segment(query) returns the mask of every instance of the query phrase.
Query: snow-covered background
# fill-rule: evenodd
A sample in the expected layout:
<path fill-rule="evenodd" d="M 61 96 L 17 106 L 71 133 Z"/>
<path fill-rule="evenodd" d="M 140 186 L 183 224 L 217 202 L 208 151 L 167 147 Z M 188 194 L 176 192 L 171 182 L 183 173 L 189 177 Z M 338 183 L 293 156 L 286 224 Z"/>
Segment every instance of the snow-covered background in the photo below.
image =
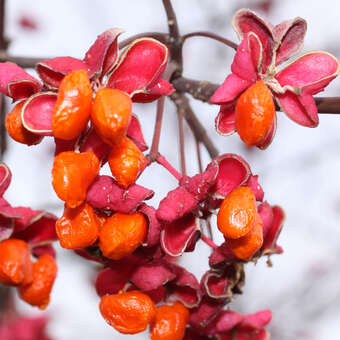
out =
<path fill-rule="evenodd" d="M 254 173 L 258 173 L 268 201 L 282 206 L 285 210 L 287 218 L 279 243 L 284 249 L 284 255 L 272 257 L 274 267 L 268 268 L 263 260 L 255 266 L 251 264 L 246 267 L 247 277 L 244 292 L 231 307 L 245 313 L 250 313 L 260 309 L 271 308 L 275 315 L 271 327 L 272 340 L 315 339 L 338 340 L 340 331 L 340 269 L 339 265 L 340 247 L 340 116 L 322 115 L 318 129 L 303 128 L 295 124 L 282 114 L 278 113 L 278 131 L 274 141 L 267 151 L 247 150 L 236 135 L 229 137 L 218 136 L 213 128 L 217 107 L 191 100 L 194 110 L 221 151 L 239 153 L 249 161 Z M 9 51 L 14 55 L 48 57 L 68 55 L 81 58 L 98 34 L 111 27 L 119 27 L 125 30 L 125 37 L 142 32 L 167 30 L 165 15 L 160 0 L 132 0 L 98 1 L 72 0 L 47 1 L 12 0 L 7 2 L 6 35 L 12 40 Z M 98 310 L 99 300 L 92 284 L 95 275 L 96 267 L 68 251 L 58 248 L 59 273 L 47 312 L 50 316 L 49 332 L 56 340 L 129 339 L 147 339 L 142 335 L 122 336 L 104 322 Z M 60 216 L 63 206 L 52 190 L 50 172 L 52 164 L 53 144 L 46 138 L 40 146 L 29 148 L 10 141 L 4 159 L 13 172 L 13 181 L 5 197 L 14 205 L 25 205 L 48 210 Z M 339 39 L 340 35 L 340 2 L 332 0 L 274 0 L 269 13 L 259 12 L 275 24 L 296 16 L 304 17 L 309 22 L 304 51 L 324 49 L 340 57 Z M 210 30 L 236 41 L 236 36 L 231 27 L 231 17 L 236 10 L 245 6 L 256 8 L 260 0 L 173 0 L 182 33 L 198 30 Z M 229 71 L 233 50 L 217 42 L 201 38 L 193 38 L 186 42 L 184 54 L 184 76 L 221 83 Z M 177 139 L 177 122 L 173 104 L 167 101 L 165 115 L 166 124 L 162 134 L 161 151 L 178 166 L 178 154 L 174 143 Z M 177 183 L 162 170 L 153 165 L 141 176 L 140 183 L 157 190 L 152 203 L 157 207 L 158 201 Z M 134 105 L 134 111 L 139 115 L 147 141 L 151 142 L 156 104 Z M 201 260 L 210 253 L 206 246 L 200 244 L 196 252 L 186 256 L 185 261 L 198 275 L 206 269 Z M 187 126 L 187 158 L 189 174 L 194 174 L 197 170 L 193 139 Z M 33 31 L 23 29 L 19 22 L 22 16 L 32 18 L 37 22 L 37 29 Z M 336 80 L 326 89 L 327 96 L 335 96 L 339 93 L 340 81 Z M 27 313 L 40 313 L 19 301 L 21 311 Z M 208 156 L 204 151 L 204 162 L 208 163 Z"/>

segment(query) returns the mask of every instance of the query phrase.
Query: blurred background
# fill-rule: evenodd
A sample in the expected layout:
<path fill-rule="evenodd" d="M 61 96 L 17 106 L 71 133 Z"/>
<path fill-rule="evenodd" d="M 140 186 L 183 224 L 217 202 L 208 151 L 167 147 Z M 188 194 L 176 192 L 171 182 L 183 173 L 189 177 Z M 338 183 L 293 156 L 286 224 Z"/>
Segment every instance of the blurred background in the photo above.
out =
<path fill-rule="evenodd" d="M 340 115 L 321 115 L 319 128 L 315 129 L 304 128 L 292 122 L 283 113 L 278 113 L 278 130 L 272 145 L 264 152 L 257 149 L 247 149 L 236 135 L 222 138 L 215 131 L 213 122 L 219 108 L 190 99 L 194 111 L 222 153 L 231 152 L 241 154 L 249 163 L 265 191 L 265 199 L 284 208 L 287 219 L 278 243 L 283 246 L 284 254 L 272 257 L 273 267 L 268 269 L 264 258 L 256 265 L 246 265 L 246 282 L 243 295 L 230 305 L 232 309 L 245 313 L 252 313 L 260 309 L 268 308 L 273 310 L 274 316 L 269 330 L 275 340 L 300 340 L 340 339 L 340 272 L 339 268 L 340 244 Z M 39 57 L 71 56 L 81 58 L 99 34 L 109 28 L 120 27 L 126 31 L 121 40 L 137 33 L 152 31 L 167 32 L 166 18 L 160 0 L 71 1 L 11 0 L 6 3 L 6 35 L 11 41 L 8 53 L 13 55 Z M 340 57 L 339 35 L 340 29 L 339 13 L 340 3 L 330 0 L 317 1 L 303 0 L 213 0 L 173 0 L 182 34 L 200 30 L 212 31 L 236 42 L 237 38 L 231 26 L 231 19 L 237 8 L 248 7 L 266 17 L 274 24 L 299 16 L 307 20 L 308 28 L 303 51 L 326 50 Z M 56 245 L 59 270 L 50 305 L 46 311 L 42 313 L 15 299 L 21 314 L 29 316 L 47 314 L 49 318 L 47 332 L 53 340 L 128 339 L 147 339 L 147 335 L 123 336 L 107 325 L 100 315 L 98 307 L 99 302 L 93 284 L 97 267 Z M 4 197 L 12 204 L 47 210 L 61 216 L 63 204 L 52 191 L 51 172 L 54 148 L 52 141 L 46 137 L 41 145 L 29 148 L 7 140 L 7 148 L 3 158 L 13 172 L 12 184 Z M 221 84 L 229 72 L 234 51 L 223 44 L 204 38 L 191 38 L 184 45 L 184 76 Z M 177 136 L 177 120 L 174 105 L 166 100 L 165 128 L 162 132 L 160 150 L 174 164 L 179 168 L 178 148 L 174 147 Z M 154 206 L 177 184 L 165 171 L 156 166 L 150 166 L 140 178 L 139 183 L 157 191 L 151 202 Z M 156 103 L 142 105 L 134 104 L 134 111 L 140 118 L 145 137 L 150 146 L 154 124 Z M 199 241 L 195 254 L 185 254 L 183 261 L 199 276 L 208 268 L 207 261 L 203 266 L 202 259 L 208 257 L 210 250 Z M 190 176 L 198 172 L 194 140 L 189 128 L 185 125 L 187 170 Z M 340 88 L 339 79 L 326 88 L 326 96 L 338 96 Z M 209 161 L 208 154 L 203 150 L 204 167 Z M 221 242 L 215 232 L 216 243 Z"/>

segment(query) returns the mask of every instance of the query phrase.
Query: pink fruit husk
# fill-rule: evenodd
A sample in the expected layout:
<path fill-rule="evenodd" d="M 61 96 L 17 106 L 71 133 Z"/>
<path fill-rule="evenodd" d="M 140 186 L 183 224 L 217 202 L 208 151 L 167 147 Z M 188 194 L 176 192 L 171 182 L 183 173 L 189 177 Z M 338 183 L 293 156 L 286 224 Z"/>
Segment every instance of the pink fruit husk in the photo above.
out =
<path fill-rule="evenodd" d="M 181 186 L 169 192 L 168 192 L 167 196 L 160 201 L 156 216 L 160 220 L 167 223 L 170 223 L 179 219 L 190 213 L 197 207 L 199 202 L 195 199 L 194 195 L 193 195 L 183 187 Z"/>
<path fill-rule="evenodd" d="M 207 167 L 205 171 L 192 177 L 185 176 L 180 179 L 179 184 L 180 186 L 185 188 L 189 192 L 193 195 L 196 200 L 200 202 L 205 199 L 209 192 L 212 186 L 215 182 L 219 169 L 218 163 L 211 163 L 211 165 Z"/>
<path fill-rule="evenodd" d="M 276 99 L 279 105 L 290 119 L 301 125 L 309 127 L 316 127 L 319 121 L 317 109 L 314 100 L 312 96 L 320 92 L 338 75 L 340 68 L 338 60 L 332 55 L 326 52 L 320 51 L 316 51 L 307 53 L 288 65 L 274 76 L 285 92 L 276 94 Z"/>
<path fill-rule="evenodd" d="M 10 170 L 6 164 L 2 162 L 0 162 L 0 196 L 1 198 L 7 189 L 11 181 L 12 175 Z"/>
<path fill-rule="evenodd" d="M 0 92 L 10 97 L 15 101 L 21 99 L 27 98 L 40 90 L 42 86 L 41 83 L 16 64 L 9 62 L 0 63 Z"/>
<path fill-rule="evenodd" d="M 169 255 L 176 257 L 182 255 L 186 251 L 193 251 L 194 249 L 192 242 L 195 245 L 201 232 L 199 219 L 191 215 L 187 216 L 177 220 L 165 226 L 161 233 L 160 238 L 161 246 L 164 252 Z"/>
<path fill-rule="evenodd" d="M 274 45 L 273 28 L 272 24 L 260 17 L 254 12 L 248 9 L 240 9 L 234 16 L 232 22 L 233 26 L 239 37 L 241 41 L 247 33 L 251 32 L 256 34 L 260 40 L 262 47 L 262 56 L 261 69 L 264 74 L 272 60 Z"/>
<path fill-rule="evenodd" d="M 159 78 L 157 82 L 147 87 L 145 92 L 143 92 L 137 93 L 133 95 L 132 99 L 134 102 L 145 103 L 151 102 L 155 100 L 160 98 L 162 96 L 167 96 L 174 92 L 175 90 L 171 83 L 161 78 Z"/>
<path fill-rule="evenodd" d="M 172 270 L 177 278 L 167 284 L 168 292 L 167 301 L 179 301 L 183 303 L 187 308 L 193 308 L 198 306 L 201 300 L 201 294 L 199 284 L 195 276 L 183 268 L 175 264 L 171 264 Z"/>
<path fill-rule="evenodd" d="M 40 210 L 40 214 L 31 219 L 26 228 L 20 231 L 16 231 L 13 233 L 13 237 L 25 240 L 31 247 L 31 248 L 55 241 L 58 239 L 55 228 L 55 223 L 58 218 L 54 215 Z"/>
<path fill-rule="evenodd" d="M 120 34 L 124 33 L 124 31 L 117 28 L 113 28 L 106 31 L 99 35 L 95 41 L 86 53 L 84 58 L 84 62 L 88 65 L 89 73 L 90 78 L 96 77 L 100 79 L 106 74 L 110 72 L 115 65 L 117 61 L 119 51 L 118 46 L 118 38 Z"/>
<path fill-rule="evenodd" d="M 148 232 L 146 238 L 143 242 L 143 246 L 146 247 L 152 247 L 158 245 L 160 240 L 160 235 L 162 227 L 162 225 L 159 221 L 156 216 L 156 209 L 144 203 L 142 203 L 138 208 L 138 212 L 143 213 L 147 219 L 148 221 Z"/>
<path fill-rule="evenodd" d="M 4 217 L 4 218 L 15 219 L 21 219 L 23 218 L 20 212 L 17 208 L 12 207 L 5 199 L 1 197 L 0 200 L 0 215 Z"/>
<path fill-rule="evenodd" d="M 261 201 L 262 203 L 264 196 L 264 192 L 261 186 L 258 182 L 258 175 L 251 175 L 246 184 L 253 192 L 257 201 Z"/>
<path fill-rule="evenodd" d="M 231 263 L 238 261 L 238 260 L 230 250 L 226 243 L 227 242 L 224 242 L 217 248 L 213 251 L 209 258 L 209 266 L 213 268 L 219 268 Z"/>
<path fill-rule="evenodd" d="M 201 291 L 208 296 L 213 299 L 222 299 L 231 298 L 233 294 L 231 289 L 233 289 L 229 282 L 228 277 L 221 271 L 210 270 L 205 273 L 201 279 Z"/>
<path fill-rule="evenodd" d="M 153 191 L 138 185 L 132 185 L 127 189 L 121 188 L 111 176 L 97 176 L 88 189 L 86 201 L 93 207 L 98 209 L 111 210 L 123 213 L 131 213 L 136 211 L 140 204 L 145 200 L 147 200 L 153 197 L 154 193 Z"/>
<path fill-rule="evenodd" d="M 224 305 L 224 301 L 212 299 L 204 295 L 199 305 L 191 311 L 189 322 L 190 326 L 199 331 L 204 331 L 208 324 L 219 314 L 222 309 Z"/>
<path fill-rule="evenodd" d="M 52 118 L 53 112 L 56 102 L 57 97 L 56 93 L 50 92 L 41 92 L 32 96 L 26 101 L 21 110 L 21 116 L 22 122 L 25 128 L 29 131 L 36 134 L 44 136 L 52 136 Z"/>
<path fill-rule="evenodd" d="M 157 83 L 165 68 L 166 67 L 169 55 L 167 47 L 155 39 L 149 38 L 142 38 L 134 41 L 128 46 L 120 57 L 117 66 L 113 69 L 112 74 L 108 77 L 107 87 L 119 89 L 131 95 L 132 96 L 137 93 L 148 93 L 147 89 L 151 87 Z"/>
<path fill-rule="evenodd" d="M 143 135 L 140 123 L 138 118 L 136 115 L 132 114 L 131 118 L 130 123 L 127 130 L 127 137 L 129 137 L 142 152 L 147 151 L 148 147 L 143 136 Z"/>
<path fill-rule="evenodd" d="M 235 117 L 235 110 L 234 105 L 226 104 L 225 105 L 221 105 L 220 110 L 218 114 L 215 119 L 215 128 L 217 132 L 221 135 L 226 136 L 230 135 L 236 132 Z"/>
<path fill-rule="evenodd" d="M 107 294 L 117 294 L 121 290 L 122 290 L 128 281 L 130 277 L 131 273 L 131 268 L 124 266 L 120 270 L 116 270 L 111 268 L 106 268 L 100 271 L 96 279 L 95 285 L 97 293 L 100 297 Z"/>
<path fill-rule="evenodd" d="M 32 250 L 32 255 L 38 258 L 43 255 L 46 254 L 50 255 L 51 257 L 56 258 L 56 253 L 54 249 L 52 244 L 44 244 L 46 245 L 35 246 Z"/>
<path fill-rule="evenodd" d="M 276 50 L 276 65 L 278 65 L 290 58 L 290 57 L 299 53 L 302 48 L 305 35 L 307 28 L 307 24 L 305 20 L 301 18 L 297 17 L 296 19 L 290 20 L 285 21 L 274 27 L 273 33 L 278 46 Z"/>
<path fill-rule="evenodd" d="M 230 331 L 241 324 L 244 319 L 244 316 L 243 316 L 238 313 L 234 311 L 229 310 L 225 310 L 225 311 L 220 312 L 218 316 L 209 324 L 208 329 L 208 334 L 214 335 L 222 333 L 225 333 Z"/>
<path fill-rule="evenodd" d="M 59 88 L 61 81 L 64 77 L 66 75 L 75 70 L 88 70 L 88 66 L 81 60 L 71 57 L 58 57 L 51 59 L 44 60 L 40 62 L 36 65 L 36 70 L 44 83 L 48 88 L 56 89 Z"/>
<path fill-rule="evenodd" d="M 141 266 L 135 269 L 130 278 L 130 280 L 135 286 L 143 291 L 155 290 L 176 278 L 176 275 L 172 272 L 171 268 L 165 260 L 161 259 L 159 260 L 155 260 L 151 262 Z"/>
<path fill-rule="evenodd" d="M 216 179 L 216 181 L 212 189 L 215 194 L 216 198 L 224 198 L 232 191 L 239 186 L 245 184 L 251 176 L 251 172 L 250 168 L 248 164 L 241 156 L 234 154 L 224 154 L 217 157 L 212 161 L 208 167 L 213 166 L 214 161 L 218 163 L 219 169 Z"/>
<path fill-rule="evenodd" d="M 93 127 L 91 127 L 84 138 L 80 147 L 80 152 L 84 152 L 91 151 L 96 155 L 98 159 L 101 163 L 101 166 L 105 164 L 108 157 L 108 155 L 111 149 L 111 147 L 101 139 L 99 135 L 98 135 Z"/>
<path fill-rule="evenodd" d="M 276 247 L 276 242 L 281 232 L 283 225 L 285 217 L 285 216 L 284 212 L 281 207 L 277 206 L 273 206 L 272 208 L 273 216 L 273 220 L 272 224 L 270 228 L 266 233 L 266 238 L 265 236 L 264 241 L 260 251 L 262 255 L 269 255 L 277 253 L 279 253 L 281 249 Z"/>
<path fill-rule="evenodd" d="M 66 140 L 55 138 L 54 137 L 55 143 L 55 151 L 54 156 L 57 156 L 59 153 L 69 151 L 74 151 L 78 138 L 71 140 Z"/>
<path fill-rule="evenodd" d="M 263 224 L 263 238 L 265 239 L 272 225 L 273 221 L 273 211 L 271 206 L 266 201 L 259 205 L 258 208 L 258 213 L 260 214 Z"/>
<path fill-rule="evenodd" d="M 13 232 L 14 228 L 14 223 L 13 219 L 5 217 L 1 215 L 0 216 L 0 242 L 9 238 L 10 238 Z"/>

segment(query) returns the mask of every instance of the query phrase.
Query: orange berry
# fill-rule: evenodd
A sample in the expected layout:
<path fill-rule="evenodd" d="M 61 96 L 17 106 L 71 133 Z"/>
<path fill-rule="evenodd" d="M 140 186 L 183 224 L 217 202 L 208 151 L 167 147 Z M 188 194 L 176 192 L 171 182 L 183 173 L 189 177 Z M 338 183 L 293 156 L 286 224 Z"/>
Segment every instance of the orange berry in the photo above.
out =
<path fill-rule="evenodd" d="M 75 138 L 85 129 L 91 114 L 92 92 L 91 84 L 86 70 L 74 70 L 63 78 L 59 87 L 57 99 L 52 118 L 52 129 L 54 137 L 66 140 L 71 140 Z"/>
<path fill-rule="evenodd" d="M 33 281 L 33 269 L 30 252 L 28 245 L 25 241 L 17 239 L 8 239 L 0 242 L 0 282 L 6 285 L 12 285 L 27 284 Z"/>
<path fill-rule="evenodd" d="M 116 89 L 104 88 L 99 90 L 98 89 L 92 108 L 91 119 L 96 131 L 106 143 L 115 146 L 120 143 L 125 135 L 130 121 L 132 109 L 132 102 L 129 96 L 125 93 Z"/>
<path fill-rule="evenodd" d="M 21 299 L 22 299 L 33 306 L 37 306 L 41 309 L 45 309 L 48 305 L 50 300 L 50 295 L 57 273 L 57 266 L 54 258 L 47 254 L 43 254 L 33 265 L 33 279 L 32 283 L 18 287 L 18 291 Z"/>
<path fill-rule="evenodd" d="M 99 172 L 100 166 L 99 161 L 93 152 L 78 153 L 71 151 L 59 153 L 55 158 L 52 171 L 52 184 L 56 193 L 61 200 L 65 201 L 67 206 L 71 208 L 74 208 L 78 206 L 85 200 L 87 189 Z"/>
<path fill-rule="evenodd" d="M 101 298 L 100 307 L 100 311 L 106 322 L 121 333 L 128 334 L 135 334 L 144 331 L 155 315 L 155 305 L 149 296 L 139 291 L 128 291 L 130 292 L 112 295 L 106 295 Z"/>
<path fill-rule="evenodd" d="M 21 110 L 26 101 L 22 101 L 15 105 L 15 106 L 11 112 L 6 115 L 6 128 L 11 138 L 20 143 L 25 144 L 29 146 L 38 144 L 42 140 L 42 136 L 35 134 L 27 130 L 23 125 L 21 118 Z"/>
<path fill-rule="evenodd" d="M 56 221 L 56 230 L 60 243 L 61 247 L 69 249 L 85 248 L 93 244 L 98 239 L 100 225 L 99 220 L 94 212 L 93 208 L 88 203 L 84 203 L 78 207 L 72 209 L 72 208 L 65 207 L 63 216 Z"/>
<path fill-rule="evenodd" d="M 146 158 L 142 152 L 138 148 L 128 137 L 124 137 L 121 143 L 117 146 L 111 149 L 108 160 L 112 175 L 113 175 L 119 184 L 125 188 L 134 183 L 140 174 L 146 166 L 147 162 Z"/>
<path fill-rule="evenodd" d="M 185 334 L 186 327 L 189 317 L 189 311 L 181 302 L 176 302 L 172 305 L 164 305 L 156 308 L 156 315 L 154 319 L 150 325 L 150 336 L 151 340 L 182 340 Z"/>
<path fill-rule="evenodd" d="M 144 214 L 136 212 L 132 214 L 116 213 L 107 219 L 100 232 L 99 239 L 99 246 L 104 255 L 109 258 L 116 260 L 120 259 L 133 252 L 137 248 L 138 248 L 145 238 L 147 233 L 148 224 Z"/>
<path fill-rule="evenodd" d="M 258 144 L 267 136 L 272 126 L 276 110 L 275 111 L 275 106 L 271 92 L 262 79 L 251 86 L 241 95 L 237 101 L 235 109 L 235 119 L 236 129 L 242 140 L 249 146 Z"/>
<path fill-rule="evenodd" d="M 228 238 L 236 239 L 246 235 L 252 228 L 257 212 L 256 199 L 252 190 L 248 187 L 240 186 L 233 191 L 226 197 L 222 203 L 217 216 L 217 224 L 220 231 Z"/>
<path fill-rule="evenodd" d="M 261 218 L 259 214 L 257 214 L 253 227 L 248 234 L 240 238 L 236 239 L 227 239 L 226 241 L 228 246 L 231 251 L 236 257 L 245 261 L 250 260 L 253 255 L 260 249 L 263 243 L 263 223 Z"/>

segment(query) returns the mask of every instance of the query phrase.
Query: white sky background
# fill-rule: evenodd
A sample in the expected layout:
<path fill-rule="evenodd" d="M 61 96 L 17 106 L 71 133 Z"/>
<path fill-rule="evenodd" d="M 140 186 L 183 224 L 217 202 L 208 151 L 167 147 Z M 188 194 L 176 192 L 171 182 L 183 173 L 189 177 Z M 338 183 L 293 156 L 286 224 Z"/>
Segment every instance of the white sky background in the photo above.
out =
<path fill-rule="evenodd" d="M 273 143 L 267 151 L 247 150 L 241 143 L 238 136 L 219 137 L 214 130 L 214 119 L 219 108 L 192 100 L 193 108 L 222 153 L 227 152 L 240 153 L 250 164 L 254 173 L 258 173 L 268 201 L 272 204 L 279 204 L 286 210 L 287 218 L 279 243 L 283 246 L 285 254 L 271 258 L 275 267 L 267 268 L 263 260 L 256 266 L 248 265 L 244 293 L 232 307 L 245 313 L 250 313 L 263 308 L 274 308 L 273 339 L 339 340 L 340 284 L 340 273 L 337 259 L 340 254 L 340 153 L 340 116 L 322 115 L 318 129 L 303 128 L 295 124 L 282 114 L 278 114 L 278 131 Z M 14 55 L 51 57 L 68 55 L 81 58 L 98 34 L 111 27 L 119 27 L 127 30 L 122 39 L 141 32 L 167 30 L 166 21 L 160 0 L 71 1 L 9 0 L 7 10 L 6 35 L 13 40 L 9 51 Z M 92 284 L 96 267 L 66 251 L 58 248 L 59 273 L 48 312 L 51 318 L 49 329 L 55 340 L 130 339 L 147 339 L 141 335 L 122 336 L 104 322 L 99 313 L 98 306 L 99 300 Z M 62 206 L 51 188 L 52 145 L 47 138 L 40 146 L 30 148 L 10 142 L 4 159 L 13 171 L 13 181 L 5 197 L 14 205 L 26 205 L 38 209 L 47 209 L 60 215 Z M 304 51 L 326 49 L 339 57 L 340 2 L 329 0 L 290 0 L 276 1 L 269 18 L 275 24 L 299 15 L 309 22 Z M 173 0 L 182 33 L 198 30 L 211 30 L 237 42 L 236 34 L 231 30 L 231 16 L 235 10 L 255 1 Z M 186 43 L 184 54 L 185 76 L 221 83 L 229 72 L 233 50 L 209 39 L 194 38 Z M 174 146 L 177 125 L 173 105 L 167 101 L 165 115 L 165 128 L 162 133 L 161 150 L 173 164 L 178 165 L 177 150 Z M 177 184 L 162 170 L 152 165 L 141 177 L 140 183 L 158 190 L 152 202 L 156 207 L 159 200 Z M 133 106 L 141 120 L 146 140 L 151 143 L 156 107 L 155 103 Z M 201 259 L 210 251 L 203 245 L 199 245 L 196 253 L 186 257 L 186 262 L 199 274 L 207 268 L 201 265 Z M 193 140 L 187 127 L 187 167 L 191 175 L 197 171 Z M 33 16 L 40 28 L 34 32 L 25 31 L 16 23 L 21 15 Z M 336 96 L 340 87 L 339 79 L 326 89 L 326 96 Z M 34 310 L 20 302 L 21 309 L 30 314 Z M 205 165 L 209 158 L 204 154 Z"/>

